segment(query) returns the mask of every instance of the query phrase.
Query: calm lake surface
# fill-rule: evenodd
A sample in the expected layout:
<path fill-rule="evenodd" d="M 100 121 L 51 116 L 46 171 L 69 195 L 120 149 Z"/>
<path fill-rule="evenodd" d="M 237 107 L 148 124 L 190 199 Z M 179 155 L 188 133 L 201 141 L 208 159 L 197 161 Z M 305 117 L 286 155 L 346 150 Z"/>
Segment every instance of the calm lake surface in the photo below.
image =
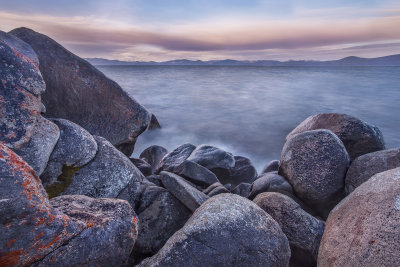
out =
<path fill-rule="evenodd" d="M 279 159 L 286 135 L 308 116 L 318 113 L 334 112 L 350 114 L 379 127 L 383 133 L 387 148 L 400 147 L 400 67 L 269 67 L 225 66 L 97 66 L 101 71 L 121 85 L 126 91 L 149 110 L 156 115 L 163 129 L 140 135 L 133 154 L 136 158 L 144 148 L 154 144 L 161 145 L 170 150 L 186 142 L 196 144 L 211 144 L 222 148 L 235 154 L 249 157 L 259 171 L 270 160 Z"/>

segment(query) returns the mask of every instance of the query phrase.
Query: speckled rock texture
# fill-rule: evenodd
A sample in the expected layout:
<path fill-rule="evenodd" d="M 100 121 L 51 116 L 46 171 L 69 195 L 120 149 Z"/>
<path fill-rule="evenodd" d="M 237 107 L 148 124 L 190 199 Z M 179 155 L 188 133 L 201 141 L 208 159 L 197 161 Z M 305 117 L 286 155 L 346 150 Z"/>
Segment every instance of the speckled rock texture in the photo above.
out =
<path fill-rule="evenodd" d="M 351 164 L 347 172 L 345 180 L 346 193 L 348 194 L 352 192 L 357 187 L 367 180 L 375 174 L 388 170 L 400 167 L 400 148 L 395 148 L 393 149 L 385 150 L 369 153 L 361 156 L 354 160 Z"/>
<path fill-rule="evenodd" d="M 261 172 L 261 174 L 267 173 L 269 172 L 278 171 L 279 169 L 280 161 L 278 160 L 273 160 L 271 161 L 266 164 Z"/>
<path fill-rule="evenodd" d="M 366 267 L 373 266 L 398 266 L 400 254 L 400 168 L 395 168 L 375 175 L 367 181 L 359 186 L 348 196 L 339 203 L 331 212 L 326 222 L 324 235 L 321 241 L 318 258 L 318 266 L 362 266 Z"/>
<path fill-rule="evenodd" d="M 51 121 L 57 125 L 60 131 L 60 137 L 52 153 L 51 154 L 46 168 L 40 177 L 44 186 L 52 185 L 62 173 L 62 166 L 75 167 L 81 167 L 87 164 L 95 157 L 97 150 L 97 144 L 92 135 L 87 131 L 78 125 L 70 121 L 63 119 L 51 119 Z"/>
<path fill-rule="evenodd" d="M 206 201 L 209 197 L 202 192 L 198 190 L 181 177 L 172 173 L 162 171 L 164 172 L 160 173 L 163 186 L 186 206 L 190 210 L 193 212 Z"/>
<path fill-rule="evenodd" d="M 71 178 L 71 184 L 60 194 L 65 195 L 72 195 L 76 194 L 80 195 L 84 195 L 95 198 L 100 198 L 105 197 L 114 198 L 118 197 L 122 190 L 129 186 L 130 195 L 136 200 L 138 197 L 140 184 L 143 180 L 144 176 L 125 155 L 120 152 L 105 139 L 95 135 L 94 138 L 97 143 L 98 151 L 94 159 L 88 164 L 74 173 Z M 130 202 L 130 204 L 134 207 L 134 203 Z"/>
<path fill-rule="evenodd" d="M 294 129 L 286 138 L 287 141 L 294 135 L 306 131 L 321 129 L 326 129 L 330 130 L 338 136 L 342 141 L 348 152 L 351 160 L 352 161 L 361 155 L 385 149 L 385 146 L 383 136 L 380 130 L 376 127 L 347 114 L 328 113 L 310 116 Z"/>
<path fill-rule="evenodd" d="M 138 233 L 138 219 L 127 201 L 116 199 L 95 199 L 84 196 L 76 195 L 70 196 L 62 196 L 51 199 L 51 205 L 71 218 L 77 221 L 84 222 L 85 226 L 85 230 L 68 242 L 55 250 L 33 266 L 121 266 L 127 261 L 132 250 Z"/>
<path fill-rule="evenodd" d="M 169 151 L 165 148 L 161 146 L 156 145 L 152 145 L 154 146 L 151 146 L 142 151 L 139 157 L 139 158 L 143 159 L 149 163 L 151 165 L 153 173 L 156 171 L 158 165 L 161 160 L 168 152 Z"/>
<path fill-rule="evenodd" d="M 78 235 L 85 227 L 84 223 L 75 221 L 52 207 L 48 200 L 47 195 L 42 186 L 40 180 L 32 168 L 19 156 L 2 144 L 0 144 L 0 253 L 0 266 L 25 266 L 41 259 L 54 250 Z"/>
<path fill-rule="evenodd" d="M 157 167 L 156 173 L 158 174 L 159 172 L 164 171 L 173 172 L 176 167 L 177 167 L 185 161 L 195 149 L 197 147 L 191 144 L 187 143 L 181 145 L 172 151 L 168 153 L 162 158 Z"/>
<path fill-rule="evenodd" d="M 226 172 L 220 170 L 214 171 L 218 174 L 218 178 L 222 184 L 231 184 L 232 188 L 243 182 L 246 183 L 251 183 L 255 181 L 257 177 L 257 172 L 254 166 L 248 158 L 241 156 L 234 156 L 234 160 L 235 162 L 233 167 Z"/>
<path fill-rule="evenodd" d="M 187 160 L 180 165 L 173 170 L 174 173 L 184 178 L 197 185 L 204 186 L 202 187 L 207 187 L 219 181 L 215 174 L 206 168 L 194 162 Z"/>
<path fill-rule="evenodd" d="M 294 192 L 292 187 L 285 178 L 279 175 L 275 172 L 270 172 L 263 174 L 258 178 L 255 180 L 251 186 L 249 195 L 249 199 L 253 199 L 259 194 L 265 192 L 278 192 L 287 195 L 294 195 Z"/>
<path fill-rule="evenodd" d="M 139 266 L 288 266 L 290 257 L 289 242 L 277 223 L 266 213 L 254 203 L 242 197 L 232 194 L 221 194 L 206 201 L 192 216 L 184 226 L 172 236 L 158 253 L 152 257 L 144 260 Z"/>
<path fill-rule="evenodd" d="M 297 196 L 312 208 L 316 210 L 322 217 L 326 218 L 332 208 L 343 198 L 344 190 L 344 181 L 347 169 L 350 161 L 349 156 L 342 142 L 334 133 L 329 130 L 315 130 L 300 133 L 291 137 L 285 144 L 283 148 L 280 162 L 279 174 L 286 178 L 292 186 Z"/>
<path fill-rule="evenodd" d="M 216 147 L 211 146 L 203 144 L 196 147 L 196 148 L 187 159 L 188 160 L 195 162 L 211 170 L 217 168 L 226 169 L 230 169 L 234 167 L 235 163 L 234 156 L 230 153 Z"/>
<path fill-rule="evenodd" d="M 39 117 L 41 108 L 40 95 L 45 89 L 45 84 L 39 71 L 38 66 L 38 60 L 35 53 L 27 44 L 15 37 L 0 31 L 0 141 L 10 148 L 15 149 L 19 148 L 30 140 Z"/>
<path fill-rule="evenodd" d="M 250 193 L 251 187 L 252 185 L 248 183 L 241 183 L 233 189 L 230 191 L 234 194 L 236 194 L 246 198 L 248 198 Z"/>
<path fill-rule="evenodd" d="M 272 217 L 277 222 L 288 239 L 291 249 L 291 266 L 315 266 L 317 259 L 319 246 L 324 230 L 324 222 L 315 218 L 302 209 L 299 204 L 289 197 L 280 193 L 274 192 L 267 192 L 258 195 L 254 200 L 255 203 Z"/>
<path fill-rule="evenodd" d="M 120 147 L 126 153 L 131 154 L 135 140 L 147 127 L 150 121 L 151 114 L 126 93 L 118 84 L 108 78 L 89 63 L 70 52 L 49 37 L 26 28 L 18 28 L 10 32 L 30 45 L 36 53 L 40 63 L 39 68 L 46 84 L 46 90 L 41 97 L 47 109 L 46 116 L 67 119 L 76 123 L 94 135 L 103 136 L 114 145 Z"/>
<path fill-rule="evenodd" d="M 182 227 L 192 214 L 192 212 L 168 191 L 165 189 L 154 185 L 152 186 L 147 186 L 141 196 L 137 211 L 139 218 L 139 233 L 133 253 L 134 257 L 138 259 L 154 255 L 165 243 L 172 235 Z"/>

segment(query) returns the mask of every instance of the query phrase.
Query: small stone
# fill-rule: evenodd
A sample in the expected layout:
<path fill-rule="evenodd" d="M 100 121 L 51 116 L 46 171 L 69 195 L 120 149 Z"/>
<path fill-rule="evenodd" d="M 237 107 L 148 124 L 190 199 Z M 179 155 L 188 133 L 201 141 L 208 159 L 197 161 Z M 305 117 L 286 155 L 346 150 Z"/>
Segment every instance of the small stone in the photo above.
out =
<path fill-rule="evenodd" d="M 223 150 L 212 146 L 206 145 L 199 145 L 191 154 L 187 159 L 205 167 L 211 170 L 217 168 L 225 169 L 229 169 L 233 168 L 235 164 L 235 160 L 232 154 L 227 152 Z"/>
<path fill-rule="evenodd" d="M 156 145 L 152 145 L 154 146 L 151 146 L 142 151 L 139 157 L 140 158 L 145 160 L 151 165 L 153 172 L 155 172 L 158 165 L 161 160 L 168 152 L 168 150 L 161 146 Z"/>
<path fill-rule="evenodd" d="M 173 172 L 187 179 L 195 184 L 203 186 L 209 186 L 217 182 L 219 182 L 215 174 L 206 168 L 194 162 L 186 160 L 180 165 L 176 168 L 175 168 Z"/>
<path fill-rule="evenodd" d="M 187 143 L 178 147 L 164 156 L 159 163 L 157 167 L 156 174 L 157 174 L 162 171 L 165 171 L 172 172 L 188 158 L 192 152 L 196 147 L 191 144 Z"/>
<path fill-rule="evenodd" d="M 269 162 L 268 162 L 263 169 L 261 173 L 262 174 L 270 172 L 277 171 L 279 170 L 280 161 L 278 160 L 273 160 Z"/>
<path fill-rule="evenodd" d="M 286 195 L 294 195 L 293 189 L 292 187 L 285 178 L 279 175 L 275 172 L 267 172 L 269 173 L 262 174 L 259 178 L 255 180 L 251 186 L 251 187 L 249 195 L 249 199 L 253 199 L 259 194 L 265 192 L 277 192 L 282 193 Z"/>

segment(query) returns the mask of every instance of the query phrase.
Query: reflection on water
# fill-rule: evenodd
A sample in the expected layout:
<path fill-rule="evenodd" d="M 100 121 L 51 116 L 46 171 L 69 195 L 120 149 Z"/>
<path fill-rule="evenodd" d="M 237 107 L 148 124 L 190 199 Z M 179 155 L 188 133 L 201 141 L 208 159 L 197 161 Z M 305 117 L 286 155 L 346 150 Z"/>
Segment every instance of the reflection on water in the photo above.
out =
<path fill-rule="evenodd" d="M 377 126 L 382 130 L 388 148 L 400 146 L 400 67 L 258 67 L 236 66 L 100 66 L 99 69 L 122 86 L 125 90 L 149 110 L 156 115 L 163 129 L 143 134 L 138 141 L 133 155 L 136 156 L 149 145 L 158 144 L 170 150 L 185 142 L 196 144 L 208 143 L 221 147 L 235 154 L 249 157 L 259 171 L 268 160 L 279 159 L 285 136 L 295 127 L 308 116 L 317 113 L 334 112 L 350 114 Z"/>

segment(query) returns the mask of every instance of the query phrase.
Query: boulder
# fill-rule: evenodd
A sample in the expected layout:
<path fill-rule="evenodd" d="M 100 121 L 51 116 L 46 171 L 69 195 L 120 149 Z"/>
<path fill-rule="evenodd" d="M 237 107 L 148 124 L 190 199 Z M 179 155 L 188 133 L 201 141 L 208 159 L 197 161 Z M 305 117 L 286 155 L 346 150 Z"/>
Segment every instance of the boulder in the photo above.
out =
<path fill-rule="evenodd" d="M 290 183 L 297 196 L 312 208 L 316 210 L 322 217 L 326 218 L 332 208 L 340 201 L 343 196 L 344 190 L 344 180 L 347 169 L 349 165 L 349 157 L 343 144 L 337 136 L 329 130 L 315 130 L 300 133 L 291 137 L 284 145 L 280 163 L 279 174 L 285 177 Z"/>
<path fill-rule="evenodd" d="M 189 184 L 186 180 L 179 176 L 172 173 L 166 172 L 164 171 L 160 173 L 161 177 L 162 183 L 167 190 L 171 193 L 184 204 L 187 208 L 193 212 L 207 200 L 209 197 Z"/>
<path fill-rule="evenodd" d="M 33 169 L 19 156 L 4 145 L 0 143 L 0 266 L 25 266 L 41 259 L 79 234 L 85 227 L 84 223 L 75 221 L 56 210 L 51 206 L 39 179 Z"/>
<path fill-rule="evenodd" d="M 262 174 L 259 178 L 255 180 L 251 186 L 249 195 L 249 199 L 253 199 L 259 194 L 265 192 L 278 192 L 286 195 L 290 195 L 290 196 L 294 195 L 293 189 L 292 187 L 285 178 L 279 175 L 275 172 L 267 172 L 269 173 Z"/>
<path fill-rule="evenodd" d="M 173 172 L 175 168 L 182 164 L 190 155 L 194 150 L 196 147 L 191 144 L 187 143 L 178 147 L 164 156 L 159 163 L 156 170 L 156 174 L 157 174 L 162 171 L 164 171 Z"/>
<path fill-rule="evenodd" d="M 63 119 L 51 119 L 58 127 L 60 131 L 60 137 L 50 156 L 47 166 L 40 178 L 44 186 L 50 185 L 58 180 L 57 179 L 62 173 L 63 166 L 72 167 L 81 167 L 87 164 L 95 157 L 97 150 L 97 144 L 91 134 L 78 125 L 70 121 Z"/>
<path fill-rule="evenodd" d="M 234 194 L 236 194 L 246 198 L 249 196 L 251 187 L 252 185 L 248 183 L 240 183 L 239 185 L 234 188 L 231 192 Z"/>
<path fill-rule="evenodd" d="M 318 256 L 318 266 L 398 266 L 400 254 L 400 168 L 395 168 L 375 175 L 355 189 L 353 192 L 340 202 L 330 213 L 325 225 L 325 231 L 322 238 Z"/>
<path fill-rule="evenodd" d="M 223 187 L 223 185 L 219 182 L 217 182 L 213 184 L 208 187 L 202 191 L 203 193 L 207 195 L 214 189 L 218 187 Z"/>
<path fill-rule="evenodd" d="M 264 167 L 261 173 L 262 174 L 270 172 L 277 171 L 279 170 L 280 161 L 278 160 L 273 160 L 269 162 L 264 166 Z"/>
<path fill-rule="evenodd" d="M 376 127 L 347 114 L 329 113 L 321 114 L 310 116 L 294 129 L 286 138 L 287 141 L 296 134 L 307 131 L 321 129 L 326 129 L 330 130 L 338 136 L 345 146 L 351 161 L 364 154 L 385 149 L 383 136 L 380 130 Z"/>
<path fill-rule="evenodd" d="M 154 114 L 151 114 L 151 118 L 147 128 L 146 130 L 151 131 L 151 130 L 160 129 L 161 127 L 161 126 L 156 117 Z"/>
<path fill-rule="evenodd" d="M 385 150 L 369 153 L 361 156 L 355 159 L 351 164 L 347 172 L 345 180 L 346 193 L 348 194 L 352 192 L 355 188 L 359 186 L 366 181 L 371 177 L 376 174 L 384 171 L 400 167 L 400 148 L 395 148 L 393 149 Z"/>
<path fill-rule="evenodd" d="M 234 167 L 235 163 L 235 160 L 232 154 L 216 147 L 211 146 L 207 145 L 199 145 L 190 155 L 187 159 L 205 167 L 210 170 L 218 168 L 222 169 L 226 169 L 228 170 Z"/>
<path fill-rule="evenodd" d="M 250 183 L 254 182 L 257 177 L 257 172 L 254 166 L 248 158 L 240 156 L 234 156 L 234 160 L 235 162 L 233 167 L 227 172 L 221 171 L 215 171 L 220 181 L 224 184 L 229 183 L 234 187 L 241 183 Z"/>
<path fill-rule="evenodd" d="M 139 169 L 144 176 L 147 176 L 152 175 L 152 168 L 150 164 L 146 161 L 142 159 L 134 158 L 130 158 L 131 162 Z"/>
<path fill-rule="evenodd" d="M 232 194 L 221 194 L 206 201 L 190 218 L 183 228 L 176 232 L 166 243 L 157 254 L 150 258 L 145 259 L 139 266 L 288 266 L 290 257 L 289 243 L 279 226 L 271 217 L 255 204 L 245 198 Z"/>
<path fill-rule="evenodd" d="M 37 175 L 41 175 L 45 169 L 49 160 L 51 154 L 60 136 L 60 132 L 58 126 L 45 118 L 40 116 L 38 119 L 31 137 L 28 143 L 25 144 L 19 148 L 13 150 L 20 156 L 34 169 Z"/>
<path fill-rule="evenodd" d="M 139 218 L 139 233 L 133 253 L 136 259 L 140 259 L 146 256 L 152 256 L 159 250 L 172 235 L 182 227 L 191 215 L 191 211 L 170 193 L 166 189 L 156 186 L 148 186 L 142 194 L 140 200 L 137 211 Z"/>
<path fill-rule="evenodd" d="M 94 159 L 88 164 L 81 168 L 70 168 L 66 170 L 63 179 L 58 178 L 57 182 L 46 187 L 50 197 L 61 195 L 84 195 L 95 198 L 109 197 L 110 198 L 117 198 L 122 191 L 128 187 L 132 199 L 130 203 L 134 208 L 139 194 L 139 186 L 143 179 L 143 175 L 124 154 L 119 151 L 105 139 L 95 135 L 94 138 L 97 143 L 98 151 Z"/>
<path fill-rule="evenodd" d="M 152 171 L 155 172 L 159 163 L 164 156 L 168 153 L 168 150 L 161 146 L 156 145 L 152 145 L 154 146 L 151 146 L 142 151 L 139 157 L 139 158 L 143 159 L 148 162 L 151 166 L 152 167 Z"/>
<path fill-rule="evenodd" d="M 324 230 L 324 222 L 315 218 L 302 209 L 299 204 L 289 197 L 280 193 L 274 192 L 267 192 L 258 195 L 254 200 L 255 203 L 272 217 L 277 222 L 288 239 L 291 249 L 291 266 L 315 266 L 317 259 L 319 246 Z"/>
<path fill-rule="evenodd" d="M 195 184 L 200 186 L 207 187 L 217 182 L 219 182 L 215 174 L 206 168 L 194 162 L 186 160 L 182 164 L 175 168 L 173 172 L 177 174 Z"/>
<path fill-rule="evenodd" d="M 42 97 L 47 110 L 46 115 L 50 117 L 63 118 L 74 122 L 86 129 L 92 134 L 102 136 L 121 149 L 127 155 L 132 153 L 135 140 L 148 126 L 151 116 L 149 112 L 132 98 L 116 83 L 108 78 L 89 63 L 75 55 L 47 36 L 26 28 L 18 28 L 10 32 L 30 45 L 36 53 L 40 63 L 39 67 L 46 85 L 46 90 Z"/>
<path fill-rule="evenodd" d="M 217 187 L 216 187 L 212 190 L 208 194 L 209 197 L 213 197 L 213 196 L 225 193 L 230 193 L 230 191 L 224 186 L 219 186 Z"/>
<path fill-rule="evenodd" d="M 146 179 L 152 183 L 158 186 L 162 186 L 161 187 L 163 186 L 161 180 L 161 176 L 159 175 L 149 175 L 151 176 L 147 176 Z"/>

